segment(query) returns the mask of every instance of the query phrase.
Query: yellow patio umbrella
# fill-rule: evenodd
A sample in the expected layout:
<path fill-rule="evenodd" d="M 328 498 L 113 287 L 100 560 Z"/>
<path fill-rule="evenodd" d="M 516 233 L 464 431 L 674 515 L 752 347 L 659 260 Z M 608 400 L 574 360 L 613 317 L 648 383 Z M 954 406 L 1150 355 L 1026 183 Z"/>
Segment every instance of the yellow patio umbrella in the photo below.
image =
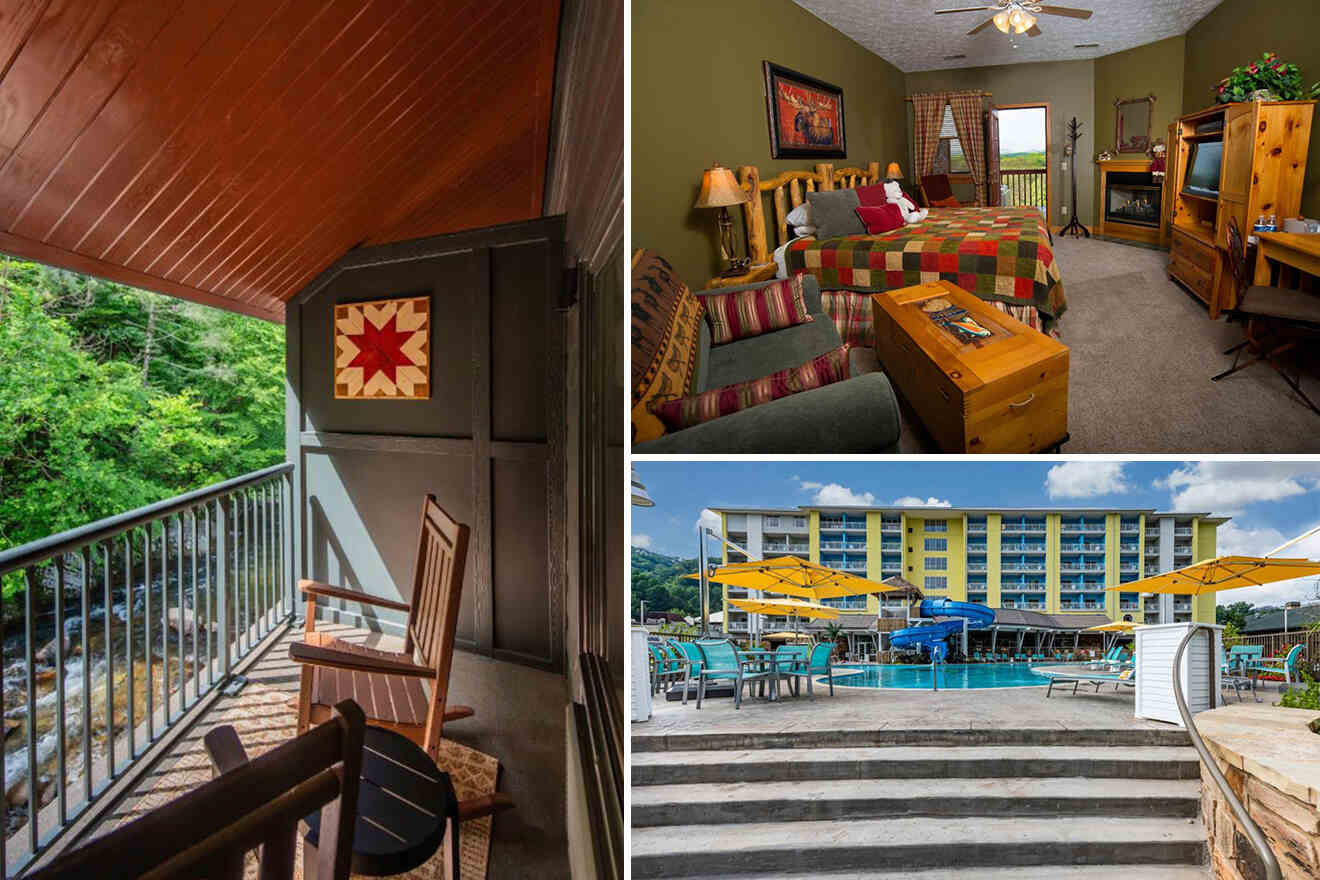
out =
<path fill-rule="evenodd" d="M 836 619 L 840 616 L 838 609 L 817 603 L 791 598 L 730 598 L 728 603 L 743 610 L 754 613 L 780 615 L 792 615 L 794 629 L 793 636 L 797 636 L 797 620 L 802 617 L 809 619 Z"/>
<path fill-rule="evenodd" d="M 1106 588 L 1111 591 L 1198 595 L 1261 585 L 1283 580 L 1320 575 L 1320 562 L 1302 558 L 1253 557 L 1233 555 L 1218 557 L 1175 570 Z"/>
<path fill-rule="evenodd" d="M 1086 628 L 1082 631 L 1107 632 L 1132 632 L 1138 624 L 1131 621 L 1115 621 Z"/>
<path fill-rule="evenodd" d="M 792 556 L 786 556 L 759 561 L 731 563 L 718 567 L 709 577 L 710 581 L 747 589 L 800 597 L 815 601 L 859 595 L 895 591 L 904 588 L 883 584 Z M 701 577 L 698 573 L 686 576 L 695 579 Z"/>

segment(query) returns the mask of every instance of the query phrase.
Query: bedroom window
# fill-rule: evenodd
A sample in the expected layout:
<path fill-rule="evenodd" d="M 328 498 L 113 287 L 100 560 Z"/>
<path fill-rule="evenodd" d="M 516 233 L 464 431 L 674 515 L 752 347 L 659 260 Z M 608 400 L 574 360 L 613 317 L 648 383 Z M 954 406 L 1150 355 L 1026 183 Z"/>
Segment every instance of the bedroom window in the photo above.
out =
<path fill-rule="evenodd" d="M 938 174 L 950 174 L 969 173 L 970 171 L 960 143 L 950 106 L 946 103 L 939 133 L 939 140 L 934 161 L 934 172 Z"/>

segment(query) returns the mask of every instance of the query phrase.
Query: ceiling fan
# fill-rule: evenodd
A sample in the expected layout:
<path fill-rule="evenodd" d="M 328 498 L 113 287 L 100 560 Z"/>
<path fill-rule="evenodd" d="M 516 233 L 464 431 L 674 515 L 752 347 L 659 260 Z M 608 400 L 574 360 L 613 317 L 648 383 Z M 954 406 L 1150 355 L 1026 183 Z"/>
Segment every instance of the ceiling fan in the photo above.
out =
<path fill-rule="evenodd" d="M 996 0 L 992 5 L 942 10 L 935 10 L 936 15 L 978 11 L 995 11 L 994 15 L 970 31 L 967 35 L 974 35 L 992 24 L 999 30 L 1006 34 L 1013 32 L 1034 37 L 1043 33 L 1037 25 L 1036 14 L 1056 15 L 1080 19 L 1089 19 L 1094 12 L 1088 10 L 1038 4 L 1032 0 Z"/>

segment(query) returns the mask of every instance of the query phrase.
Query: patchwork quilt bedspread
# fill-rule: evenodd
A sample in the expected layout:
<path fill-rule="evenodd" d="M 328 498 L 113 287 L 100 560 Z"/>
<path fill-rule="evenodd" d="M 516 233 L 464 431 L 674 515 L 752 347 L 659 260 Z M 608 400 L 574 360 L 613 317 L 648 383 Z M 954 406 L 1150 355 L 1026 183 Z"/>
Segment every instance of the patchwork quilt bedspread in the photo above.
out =
<path fill-rule="evenodd" d="M 931 208 L 926 221 L 881 235 L 856 235 L 823 240 L 801 239 L 789 244 L 785 256 L 789 275 L 806 271 L 818 277 L 822 290 L 884 291 L 943 278 L 986 300 L 1036 308 L 1050 325 L 1067 309 L 1063 287 L 1043 217 L 1036 208 Z"/>

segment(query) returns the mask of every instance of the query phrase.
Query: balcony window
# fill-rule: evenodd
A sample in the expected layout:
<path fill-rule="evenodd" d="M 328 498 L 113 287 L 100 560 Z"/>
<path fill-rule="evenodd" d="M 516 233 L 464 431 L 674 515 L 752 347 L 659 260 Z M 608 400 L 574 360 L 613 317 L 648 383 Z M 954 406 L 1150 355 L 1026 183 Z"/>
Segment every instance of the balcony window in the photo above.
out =
<path fill-rule="evenodd" d="M 948 569 L 948 558 L 941 556 L 927 556 L 924 561 L 924 566 L 927 570 L 938 571 L 943 571 Z"/>
<path fill-rule="evenodd" d="M 923 584 L 925 590 L 946 590 L 948 585 L 948 580 L 946 576 L 925 576 Z"/>
<path fill-rule="evenodd" d="M 947 538 L 928 538 L 924 538 L 924 550 L 928 552 L 946 552 L 948 548 L 948 542 Z"/>
<path fill-rule="evenodd" d="M 948 528 L 947 520 L 927 520 L 924 527 L 926 532 L 946 532 Z"/>

